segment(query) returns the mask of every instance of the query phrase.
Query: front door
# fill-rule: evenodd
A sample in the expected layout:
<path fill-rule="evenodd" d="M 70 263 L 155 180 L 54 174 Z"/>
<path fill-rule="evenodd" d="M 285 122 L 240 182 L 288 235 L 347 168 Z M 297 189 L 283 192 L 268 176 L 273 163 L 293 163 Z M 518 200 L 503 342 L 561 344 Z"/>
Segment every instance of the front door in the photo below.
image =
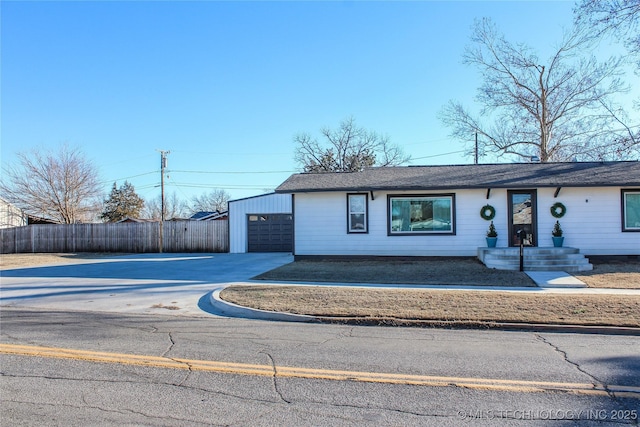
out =
<path fill-rule="evenodd" d="M 523 240 L 524 245 L 529 246 L 537 246 L 536 206 L 537 196 L 536 190 L 509 190 L 508 195 L 509 219 L 509 246 L 520 246 L 520 241 L 519 232 L 523 230 L 527 235 Z"/>

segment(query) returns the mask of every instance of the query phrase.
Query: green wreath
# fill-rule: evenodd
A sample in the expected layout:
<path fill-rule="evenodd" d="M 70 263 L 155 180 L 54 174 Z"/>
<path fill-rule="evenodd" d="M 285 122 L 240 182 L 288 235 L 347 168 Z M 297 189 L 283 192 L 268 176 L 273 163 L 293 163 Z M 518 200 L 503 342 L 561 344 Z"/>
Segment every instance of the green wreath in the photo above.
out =
<path fill-rule="evenodd" d="M 480 216 L 485 220 L 492 220 L 495 216 L 495 208 L 488 204 L 484 206 L 483 206 L 480 211 Z"/>
<path fill-rule="evenodd" d="M 551 215 L 555 218 L 562 218 L 566 213 L 566 207 L 564 204 L 560 202 L 556 202 L 556 203 L 552 205 L 550 209 Z"/>

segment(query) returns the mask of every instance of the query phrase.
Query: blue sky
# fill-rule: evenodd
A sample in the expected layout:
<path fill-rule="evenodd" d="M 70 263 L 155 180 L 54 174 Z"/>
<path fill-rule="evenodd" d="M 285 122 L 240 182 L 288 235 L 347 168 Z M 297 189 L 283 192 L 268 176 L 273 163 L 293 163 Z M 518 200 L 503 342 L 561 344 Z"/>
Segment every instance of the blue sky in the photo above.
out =
<path fill-rule="evenodd" d="M 571 25 L 572 1 L 326 2 L 171 2 L 127 1 L 107 2 L 1 2 L 1 160 L 3 165 L 15 163 L 15 153 L 37 147 L 55 147 L 62 143 L 81 147 L 87 157 L 96 164 L 107 193 L 114 181 L 121 185 L 126 178 L 144 198 L 160 195 L 160 150 L 169 150 L 166 189 L 183 200 L 222 187 L 234 198 L 248 197 L 273 188 L 298 169 L 293 159 L 293 136 L 302 130 L 314 134 L 323 126 L 335 127 L 343 119 L 352 115 L 360 126 L 385 134 L 414 158 L 412 164 L 456 164 L 473 162 L 462 155 L 463 145 L 447 137 L 449 131 L 437 120 L 437 114 L 451 98 L 471 106 L 479 80 L 475 70 L 460 64 L 474 18 L 491 17 L 510 40 L 531 44 L 545 58 L 545 52 L 561 39 L 562 29 Z"/>

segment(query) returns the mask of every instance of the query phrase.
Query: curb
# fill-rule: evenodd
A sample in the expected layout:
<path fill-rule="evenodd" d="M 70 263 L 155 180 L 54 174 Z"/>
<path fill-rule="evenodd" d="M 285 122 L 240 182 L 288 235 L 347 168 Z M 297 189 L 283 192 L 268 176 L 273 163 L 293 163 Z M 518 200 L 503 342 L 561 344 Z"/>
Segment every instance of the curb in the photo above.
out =
<path fill-rule="evenodd" d="M 330 324 L 343 324 L 363 326 L 413 327 L 470 330 L 488 330 L 534 332 L 571 333 L 613 335 L 640 336 L 640 328 L 626 327 L 549 324 L 510 323 L 492 322 L 466 322 L 427 320 L 389 319 L 383 319 L 373 320 L 365 318 L 341 318 L 319 317 L 317 321 Z"/>
<path fill-rule="evenodd" d="M 465 329 L 488 330 L 570 333 L 640 336 L 640 328 L 627 327 L 545 324 L 486 322 L 458 322 L 400 319 L 385 319 L 375 320 L 358 317 L 341 318 L 323 317 L 271 311 L 250 308 L 225 301 L 220 298 L 220 293 L 227 286 L 223 286 L 214 290 L 210 294 L 210 303 L 216 314 L 232 317 L 261 320 L 309 323 L 342 324 L 365 326 L 410 327 L 425 327 L 449 329 Z"/>
<path fill-rule="evenodd" d="M 212 306 L 217 312 L 230 317 L 236 317 L 252 319 L 277 321 L 300 322 L 319 322 L 320 320 L 314 316 L 294 314 L 291 313 L 277 312 L 255 309 L 238 305 L 225 301 L 220 298 L 220 293 L 225 287 L 221 287 L 211 292 L 210 297 L 210 302 Z"/>

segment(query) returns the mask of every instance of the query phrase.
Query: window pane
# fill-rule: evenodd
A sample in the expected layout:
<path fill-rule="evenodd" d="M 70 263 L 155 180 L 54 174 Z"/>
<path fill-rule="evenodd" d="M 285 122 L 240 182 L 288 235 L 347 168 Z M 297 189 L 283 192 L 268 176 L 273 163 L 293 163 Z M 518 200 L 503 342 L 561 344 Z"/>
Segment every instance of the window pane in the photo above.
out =
<path fill-rule="evenodd" d="M 367 194 L 350 194 L 348 197 L 348 232 L 365 233 L 367 232 Z"/>
<path fill-rule="evenodd" d="M 365 196 L 363 195 L 352 195 L 350 196 L 349 197 L 349 208 L 350 212 L 355 213 L 364 213 L 365 211 Z"/>
<path fill-rule="evenodd" d="M 362 230 L 360 231 L 365 230 L 365 218 L 364 214 L 352 214 L 350 215 L 351 221 L 351 230 L 353 231 Z"/>
<path fill-rule="evenodd" d="M 445 196 L 443 197 L 422 197 L 400 198 L 391 198 L 391 233 L 428 233 L 449 232 L 453 232 L 452 215 L 452 196 Z"/>
<path fill-rule="evenodd" d="M 624 208 L 625 210 L 625 229 L 632 230 L 640 230 L 640 192 L 636 193 L 626 193 L 624 198 L 625 204 Z"/>

